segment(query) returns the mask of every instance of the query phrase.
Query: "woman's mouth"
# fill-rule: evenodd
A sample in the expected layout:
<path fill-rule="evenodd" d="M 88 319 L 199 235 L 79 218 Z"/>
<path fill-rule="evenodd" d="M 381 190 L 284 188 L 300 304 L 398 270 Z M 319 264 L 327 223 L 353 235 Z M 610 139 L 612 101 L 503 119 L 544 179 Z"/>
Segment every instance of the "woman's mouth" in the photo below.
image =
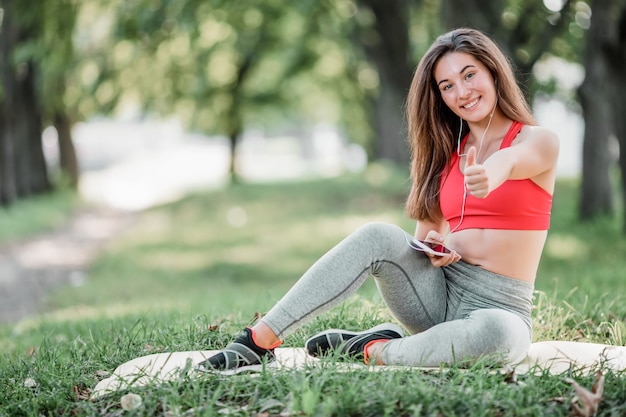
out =
<path fill-rule="evenodd" d="M 477 105 L 478 101 L 479 103 L 480 98 L 476 98 L 467 104 L 463 106 L 461 106 L 465 109 L 470 109 Z"/>

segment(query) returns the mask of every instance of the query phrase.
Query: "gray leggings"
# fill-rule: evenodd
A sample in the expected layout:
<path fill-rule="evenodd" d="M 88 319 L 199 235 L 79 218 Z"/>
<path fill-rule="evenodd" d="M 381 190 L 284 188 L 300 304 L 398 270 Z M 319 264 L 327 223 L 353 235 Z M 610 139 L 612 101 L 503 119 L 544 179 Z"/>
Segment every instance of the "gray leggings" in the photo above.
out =
<path fill-rule="evenodd" d="M 433 267 L 425 255 L 410 248 L 406 239 L 412 237 L 396 225 L 381 223 L 368 223 L 350 235 L 318 260 L 262 319 L 279 337 L 284 338 L 305 323 L 343 302 L 363 284 L 369 275 L 373 276 L 385 302 L 399 322 L 409 331 L 410 336 L 390 341 L 383 352 L 383 361 L 389 365 L 434 366 L 475 359 L 488 355 L 510 363 L 516 363 L 524 359 L 530 346 L 532 327 L 530 315 L 533 289 L 533 284 L 493 273 L 462 261 L 440 268 Z"/>

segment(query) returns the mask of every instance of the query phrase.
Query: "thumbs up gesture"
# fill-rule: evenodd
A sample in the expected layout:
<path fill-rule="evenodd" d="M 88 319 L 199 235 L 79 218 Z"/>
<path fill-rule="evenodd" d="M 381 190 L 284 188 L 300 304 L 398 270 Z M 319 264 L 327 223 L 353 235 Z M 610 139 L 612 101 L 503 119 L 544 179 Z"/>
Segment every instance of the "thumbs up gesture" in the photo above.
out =
<path fill-rule="evenodd" d="M 468 151 L 466 158 L 466 162 L 464 170 L 465 184 L 467 189 L 470 194 L 477 198 L 485 198 L 489 193 L 489 181 L 485 167 L 481 164 L 477 164 L 477 150 L 473 145 Z"/>
<path fill-rule="evenodd" d="M 467 154 L 466 164 L 466 168 L 470 166 L 472 166 L 476 165 L 477 152 L 476 147 L 472 146 L 469 150 Z"/>

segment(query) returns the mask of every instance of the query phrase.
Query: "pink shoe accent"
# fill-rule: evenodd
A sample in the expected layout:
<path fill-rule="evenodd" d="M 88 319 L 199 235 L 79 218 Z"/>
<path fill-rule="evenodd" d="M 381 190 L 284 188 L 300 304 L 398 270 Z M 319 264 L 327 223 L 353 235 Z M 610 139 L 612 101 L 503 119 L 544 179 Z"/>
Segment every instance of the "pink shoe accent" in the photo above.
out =
<path fill-rule="evenodd" d="M 268 350 L 272 350 L 281 345 L 284 342 L 281 340 L 279 340 L 269 347 L 264 347 L 257 343 L 255 335 L 255 331 L 250 327 L 247 328 L 250 329 L 253 342 L 254 342 L 257 347 Z"/>
<path fill-rule="evenodd" d="M 372 345 L 376 343 L 383 342 L 387 342 L 391 339 L 376 339 L 378 340 L 373 340 L 367 343 L 364 348 L 364 362 L 366 365 L 370 365 L 369 360 L 368 348 Z"/>

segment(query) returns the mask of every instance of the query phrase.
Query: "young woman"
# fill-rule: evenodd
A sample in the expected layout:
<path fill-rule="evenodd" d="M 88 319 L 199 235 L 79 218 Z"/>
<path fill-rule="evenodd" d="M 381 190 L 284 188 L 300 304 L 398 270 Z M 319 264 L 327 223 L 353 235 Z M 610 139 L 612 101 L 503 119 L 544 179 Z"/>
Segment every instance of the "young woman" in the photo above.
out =
<path fill-rule="evenodd" d="M 536 125 L 508 61 L 494 42 L 480 31 L 462 28 L 440 35 L 422 58 L 415 73 L 408 97 L 407 112 L 412 160 L 411 174 L 412 186 L 407 203 L 407 214 L 418 221 L 413 237 L 393 224 L 369 223 L 353 233 L 317 261 L 282 299 L 255 325 L 246 329 L 220 353 L 200 363 L 199 370 L 223 370 L 256 364 L 273 357 L 273 349 L 281 344 L 282 339 L 311 319 L 346 300 L 371 275 L 391 312 L 408 333 L 395 324 L 383 324 L 361 332 L 332 329 L 314 336 L 305 343 L 310 355 L 320 355 L 333 351 L 374 364 L 431 366 L 489 356 L 513 364 L 524 359 L 531 344 L 531 307 L 535 276 L 549 227 L 559 143 L 554 133 Z M 451 251 L 440 256 L 413 249 L 414 239 L 446 245 Z"/>

